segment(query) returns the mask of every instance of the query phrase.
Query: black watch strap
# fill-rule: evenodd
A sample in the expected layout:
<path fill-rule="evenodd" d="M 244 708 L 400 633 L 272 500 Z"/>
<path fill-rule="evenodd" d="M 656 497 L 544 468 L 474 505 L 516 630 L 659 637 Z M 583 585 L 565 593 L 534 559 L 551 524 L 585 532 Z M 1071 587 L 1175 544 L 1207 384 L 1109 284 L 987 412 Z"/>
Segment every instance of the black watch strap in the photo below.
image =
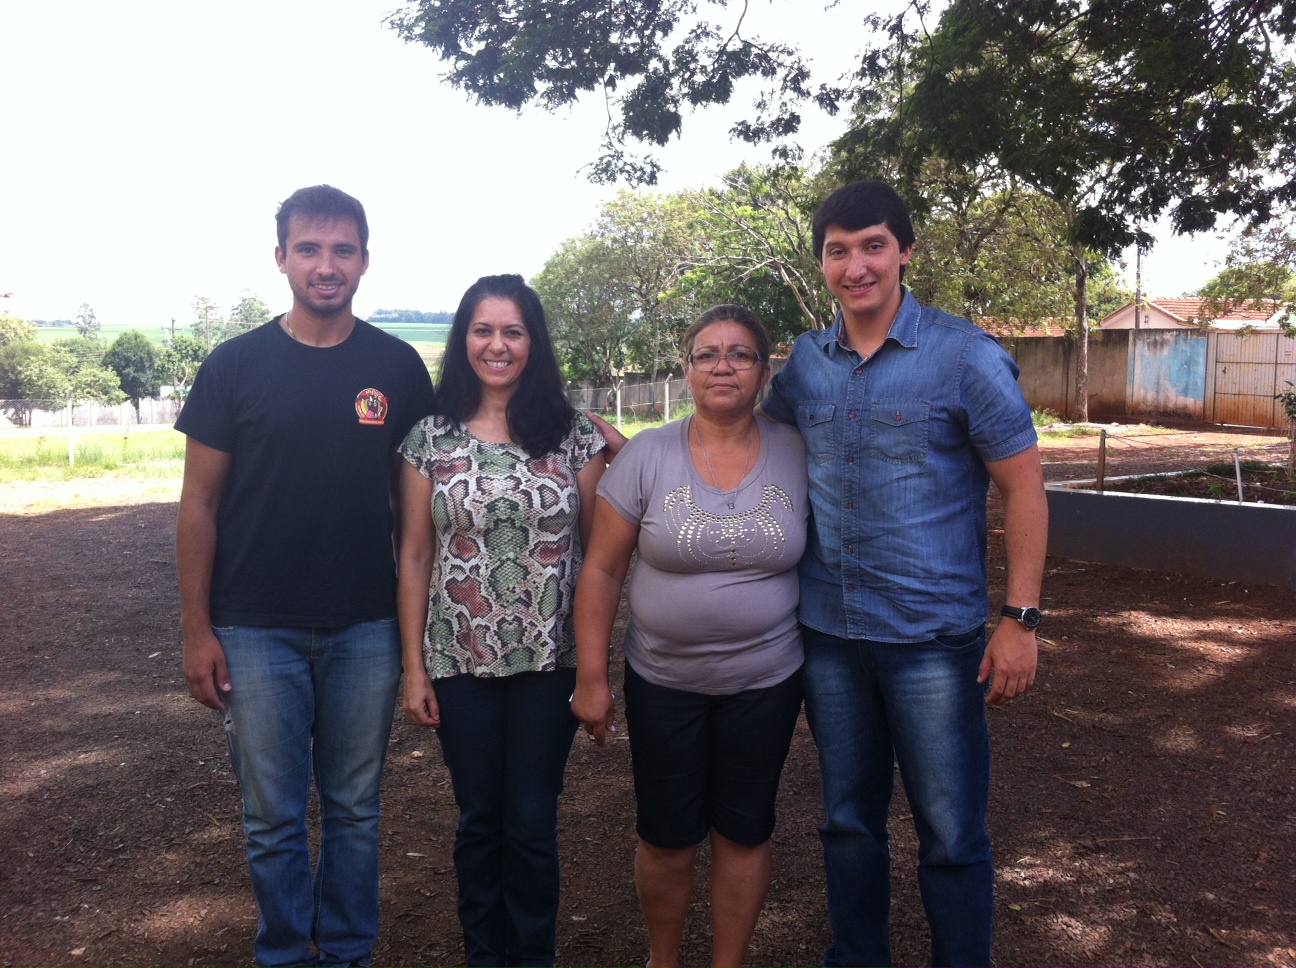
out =
<path fill-rule="evenodd" d="M 1032 630 L 1038 628 L 1042 621 L 1043 614 L 1039 608 L 1034 606 L 1022 607 L 1016 607 L 1004 605 L 1001 611 L 1002 615 L 1018 621 L 1025 629 Z"/>

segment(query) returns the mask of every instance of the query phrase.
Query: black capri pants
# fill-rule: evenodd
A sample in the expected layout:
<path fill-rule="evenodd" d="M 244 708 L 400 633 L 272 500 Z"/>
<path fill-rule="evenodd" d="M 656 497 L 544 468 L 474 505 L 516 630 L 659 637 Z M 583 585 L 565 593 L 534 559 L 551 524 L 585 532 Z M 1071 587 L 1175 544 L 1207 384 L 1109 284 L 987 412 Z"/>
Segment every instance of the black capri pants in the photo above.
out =
<path fill-rule="evenodd" d="M 627 660 L 624 681 L 625 708 L 637 805 L 637 834 L 647 843 L 666 849 L 677 849 L 701 843 L 712 829 L 735 843 L 756 847 L 769 839 L 774 829 L 776 794 L 802 701 L 802 672 L 800 668 L 781 683 L 728 695 L 707 695 L 652 684 L 638 675 Z"/>

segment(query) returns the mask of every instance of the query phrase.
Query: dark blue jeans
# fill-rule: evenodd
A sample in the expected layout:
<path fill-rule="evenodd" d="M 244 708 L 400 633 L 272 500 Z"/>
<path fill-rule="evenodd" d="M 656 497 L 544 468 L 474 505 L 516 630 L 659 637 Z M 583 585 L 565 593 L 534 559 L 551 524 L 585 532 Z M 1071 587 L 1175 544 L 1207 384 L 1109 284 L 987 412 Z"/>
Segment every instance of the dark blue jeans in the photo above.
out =
<path fill-rule="evenodd" d="M 550 965 L 554 964 L 559 893 L 557 813 L 567 759 L 578 723 L 568 704 L 575 684 L 575 669 L 562 669 L 552 672 L 530 672 L 495 678 L 460 675 L 435 681 L 442 722 L 438 734 L 460 812 L 454 854 L 458 883 L 458 909 L 463 931 L 467 966 Z"/>
<path fill-rule="evenodd" d="M 249 871 L 261 918 L 255 948 L 257 965 L 368 964 L 379 927 L 379 836 L 380 784 L 401 670 L 397 622 L 394 618 L 334 629 L 218 627 L 214 630 L 226 654 L 232 684 L 225 721 L 229 753 L 242 790 Z M 320 839 L 313 873 L 307 825 L 307 810 L 313 772 L 320 803 Z"/>
<path fill-rule="evenodd" d="M 989 744 L 984 703 L 985 687 L 975 681 L 985 647 L 984 627 L 968 633 L 910 645 L 842 639 L 804 628 L 806 712 L 819 752 L 825 820 L 819 831 L 824 851 L 832 945 L 825 953 L 825 965 L 889 965 L 890 862 L 887 825 L 895 762 L 899 764 L 919 843 L 918 881 L 932 936 L 931 965 L 990 965 L 994 873 L 986 821 L 989 791 Z"/>

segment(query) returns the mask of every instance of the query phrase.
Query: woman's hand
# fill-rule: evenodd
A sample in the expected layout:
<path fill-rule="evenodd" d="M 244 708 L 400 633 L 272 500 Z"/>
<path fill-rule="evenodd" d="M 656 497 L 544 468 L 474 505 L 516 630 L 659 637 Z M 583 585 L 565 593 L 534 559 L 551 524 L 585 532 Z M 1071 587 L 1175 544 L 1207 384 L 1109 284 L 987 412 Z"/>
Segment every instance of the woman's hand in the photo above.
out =
<path fill-rule="evenodd" d="M 585 730 L 599 746 L 606 745 L 609 733 L 616 731 L 614 698 L 607 681 L 591 684 L 577 684 L 571 703 L 572 712 L 581 722 Z"/>
<path fill-rule="evenodd" d="M 439 707 L 432 681 L 421 667 L 405 673 L 402 682 L 402 704 L 407 716 L 414 724 L 426 727 L 438 728 L 441 723 Z"/>

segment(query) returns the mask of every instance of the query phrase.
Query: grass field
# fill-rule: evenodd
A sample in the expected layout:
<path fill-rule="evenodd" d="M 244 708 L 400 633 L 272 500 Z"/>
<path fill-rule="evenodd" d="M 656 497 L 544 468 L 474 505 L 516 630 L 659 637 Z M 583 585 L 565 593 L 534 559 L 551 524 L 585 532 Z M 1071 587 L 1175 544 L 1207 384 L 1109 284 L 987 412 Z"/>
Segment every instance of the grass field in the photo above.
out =
<path fill-rule="evenodd" d="M 426 361 L 435 361 L 439 358 L 449 330 L 449 324 L 381 323 L 378 327 L 414 345 Z M 151 341 L 160 346 L 170 337 L 170 326 L 120 325 L 103 325 L 99 335 L 109 345 L 122 333 L 132 330 L 143 332 Z M 37 327 L 37 340 L 48 343 L 76 336 L 77 332 L 74 326 L 61 327 Z M 190 326 L 177 324 L 176 333 L 192 333 Z"/>
<path fill-rule="evenodd" d="M 75 432 L 72 441 L 73 464 L 69 464 L 69 438 L 66 432 L 11 431 L 0 438 L 0 483 L 116 476 L 160 478 L 178 478 L 182 472 L 186 437 L 171 429 L 113 428 L 109 431 L 99 429 Z"/>

